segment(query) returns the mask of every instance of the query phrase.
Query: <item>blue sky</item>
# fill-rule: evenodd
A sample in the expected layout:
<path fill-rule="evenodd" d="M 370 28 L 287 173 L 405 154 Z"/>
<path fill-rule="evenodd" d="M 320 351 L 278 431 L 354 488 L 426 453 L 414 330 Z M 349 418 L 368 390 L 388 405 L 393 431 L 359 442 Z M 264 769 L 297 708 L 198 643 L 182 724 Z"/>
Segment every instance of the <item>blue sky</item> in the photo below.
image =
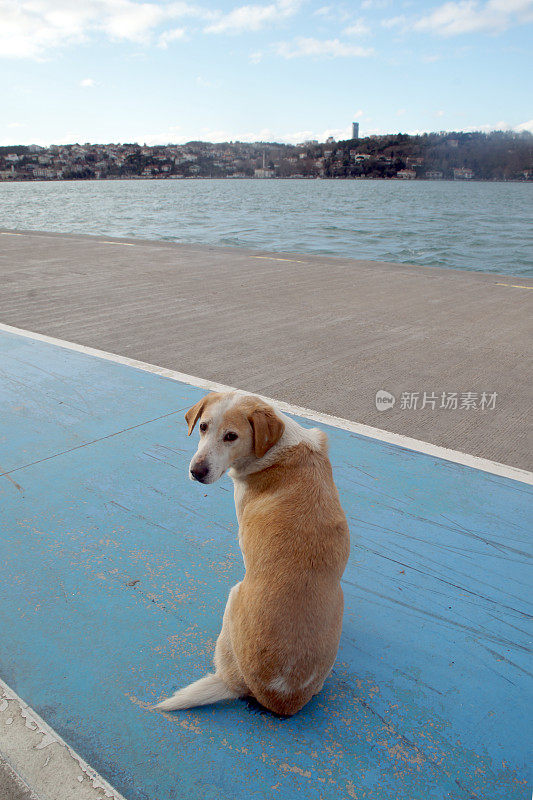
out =
<path fill-rule="evenodd" d="M 412 0 L 363 0 L 325 3 L 321 0 L 275 0 L 242 4 L 229 0 L 214 2 L 138 2 L 134 0 L 0 0 L 0 144 L 135 141 L 156 144 L 192 140 L 269 140 L 298 142 L 308 138 L 349 137 L 351 120 L 359 120 L 361 136 L 379 133 L 508 128 L 533 131 L 531 80 L 532 60 L 533 0 L 460 0 L 448 2 Z"/>

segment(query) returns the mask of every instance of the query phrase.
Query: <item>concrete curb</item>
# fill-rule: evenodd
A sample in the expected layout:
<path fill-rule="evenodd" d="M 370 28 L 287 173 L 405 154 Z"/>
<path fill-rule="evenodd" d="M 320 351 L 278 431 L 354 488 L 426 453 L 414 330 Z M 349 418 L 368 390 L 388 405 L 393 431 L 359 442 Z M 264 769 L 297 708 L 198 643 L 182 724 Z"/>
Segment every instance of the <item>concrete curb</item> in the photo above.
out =
<path fill-rule="evenodd" d="M 82 759 L 61 737 L 6 684 L 0 678 L 0 786 L 2 800 L 109 800 L 126 800 L 123 796 Z"/>

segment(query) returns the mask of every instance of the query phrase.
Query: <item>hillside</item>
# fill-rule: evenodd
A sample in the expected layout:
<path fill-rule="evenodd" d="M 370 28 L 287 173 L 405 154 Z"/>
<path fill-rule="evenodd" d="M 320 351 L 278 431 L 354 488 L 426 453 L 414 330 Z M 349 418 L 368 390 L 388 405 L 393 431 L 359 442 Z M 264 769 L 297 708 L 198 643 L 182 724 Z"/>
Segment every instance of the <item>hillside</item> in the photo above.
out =
<path fill-rule="evenodd" d="M 402 133 L 336 142 L 330 138 L 326 143 L 308 142 L 297 145 L 259 142 L 253 143 L 231 142 L 222 143 L 192 142 L 183 145 L 91 144 L 52 145 L 48 147 L 14 145 L 0 148 L 0 179 L 4 181 L 89 179 L 226 177 L 289 178 L 377 178 L 481 180 L 533 180 L 533 135 L 527 132 L 518 133 L 497 131 L 488 134 L 479 132 L 431 133 L 414 136 Z"/>

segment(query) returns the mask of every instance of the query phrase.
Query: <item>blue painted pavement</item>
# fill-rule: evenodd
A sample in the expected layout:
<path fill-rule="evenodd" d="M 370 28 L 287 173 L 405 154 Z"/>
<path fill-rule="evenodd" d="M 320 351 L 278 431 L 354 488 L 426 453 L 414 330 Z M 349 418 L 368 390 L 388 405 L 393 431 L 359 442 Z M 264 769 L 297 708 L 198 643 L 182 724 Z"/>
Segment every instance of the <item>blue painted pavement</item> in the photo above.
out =
<path fill-rule="evenodd" d="M 15 335 L 0 334 L 0 511 L 2 556 L 0 566 L 0 676 L 93 766 L 130 800 L 289 798 L 393 800 L 446 799 L 520 800 L 527 797 L 530 697 L 526 563 L 531 530 L 531 490 L 527 485 L 329 427 L 334 474 L 351 527 L 352 551 L 344 582 L 346 614 L 338 662 L 324 689 L 297 717 L 278 719 L 251 703 L 239 701 L 164 716 L 151 710 L 149 704 L 208 671 L 228 591 L 243 574 L 230 480 L 206 487 L 188 481 L 186 467 L 196 443 L 187 437 L 182 413 L 202 395 L 202 390 L 135 369 Z"/>

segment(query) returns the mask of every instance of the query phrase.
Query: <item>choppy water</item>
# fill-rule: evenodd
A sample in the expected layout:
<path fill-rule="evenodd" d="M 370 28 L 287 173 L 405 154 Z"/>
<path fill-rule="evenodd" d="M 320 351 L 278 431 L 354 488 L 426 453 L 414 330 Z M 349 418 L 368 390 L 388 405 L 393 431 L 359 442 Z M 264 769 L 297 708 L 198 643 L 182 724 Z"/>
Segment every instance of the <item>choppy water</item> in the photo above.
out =
<path fill-rule="evenodd" d="M 517 275 L 533 275 L 533 183 L 490 183 L 306 180 L 131 180 L 123 181 L 0 183 L 0 227 L 133 237 L 272 250 L 333 255 Z"/>

